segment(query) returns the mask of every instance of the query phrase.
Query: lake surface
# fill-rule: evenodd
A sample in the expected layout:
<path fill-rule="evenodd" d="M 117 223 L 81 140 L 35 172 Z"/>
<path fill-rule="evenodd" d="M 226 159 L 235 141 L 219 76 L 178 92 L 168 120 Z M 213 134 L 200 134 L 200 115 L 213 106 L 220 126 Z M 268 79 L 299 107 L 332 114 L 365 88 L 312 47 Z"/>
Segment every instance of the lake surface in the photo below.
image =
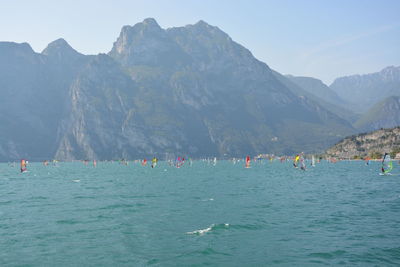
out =
<path fill-rule="evenodd" d="M 192 167 L 186 164 L 181 168 L 170 167 L 166 162 L 160 162 L 155 169 L 131 163 L 127 166 L 109 162 L 98 162 L 96 168 L 78 163 L 59 163 L 58 167 L 33 163 L 28 166 L 29 172 L 20 174 L 18 165 L 12 167 L 4 163 L 0 164 L 0 266 L 255 266 L 310 266 L 333 265 L 364 266 L 400 266 L 400 175 L 386 176 L 379 176 L 380 162 L 372 162 L 368 167 L 362 162 L 339 162 L 335 164 L 323 162 L 305 172 L 292 167 L 291 163 L 269 162 L 253 164 L 251 169 L 245 169 L 243 161 L 237 164 L 227 161 L 219 161 L 215 167 L 204 162 L 194 161 Z M 400 166 L 396 161 L 393 173 L 400 174 Z"/>

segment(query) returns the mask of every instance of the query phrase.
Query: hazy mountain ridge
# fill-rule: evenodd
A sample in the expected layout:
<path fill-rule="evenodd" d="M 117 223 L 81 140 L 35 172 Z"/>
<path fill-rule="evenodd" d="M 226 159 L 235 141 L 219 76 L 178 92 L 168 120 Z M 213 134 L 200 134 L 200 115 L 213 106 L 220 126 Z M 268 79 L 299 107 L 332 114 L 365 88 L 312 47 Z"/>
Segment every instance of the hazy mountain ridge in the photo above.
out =
<path fill-rule="evenodd" d="M 285 75 L 286 79 L 282 77 L 280 79 L 281 82 L 285 84 L 297 95 L 302 96 L 306 96 L 314 101 L 318 103 L 328 110 L 342 118 L 348 122 L 353 123 L 358 120 L 360 116 L 349 109 L 345 107 L 348 103 L 342 99 L 334 92 L 321 81 L 317 79 L 309 77 L 298 77 L 290 75 Z M 275 71 L 276 76 L 280 77 L 281 75 Z"/>
<path fill-rule="evenodd" d="M 345 101 L 344 99 L 340 98 L 338 94 L 331 89 L 320 80 L 315 78 L 309 77 L 297 76 L 289 75 L 285 75 L 286 79 L 287 78 L 308 92 L 322 99 L 327 102 L 337 105 L 344 105 Z"/>
<path fill-rule="evenodd" d="M 400 96 L 400 67 L 389 66 L 379 72 L 361 75 L 355 75 L 337 78 L 329 87 L 341 97 L 350 103 L 349 108 L 358 113 L 362 113 L 366 111 L 378 102 L 389 96 Z"/>
<path fill-rule="evenodd" d="M 12 54 L 0 52 L 0 56 L 10 56 L 14 64 L 0 64 L 5 71 L 0 74 L 3 84 L 1 93 L 9 96 L 3 100 L 8 106 L 2 106 L 5 111 L 0 118 L 2 124 L 9 132 L 0 142 L 0 158 L 4 160 L 22 157 L 41 159 L 49 158 L 70 159 L 97 158 L 101 159 L 146 157 L 154 155 L 162 156 L 167 153 L 196 156 L 241 156 L 245 154 L 272 153 L 292 154 L 298 151 L 313 152 L 321 151 L 340 138 L 354 132 L 351 125 L 307 96 L 294 94 L 294 90 L 279 79 L 267 65 L 253 57 L 249 50 L 236 43 L 223 31 L 202 21 L 192 25 L 164 30 L 152 19 L 148 19 L 133 26 L 124 26 L 109 55 L 86 56 L 77 52 L 61 39 L 52 43 L 40 54 L 36 53 L 27 45 L 10 45 L 20 52 Z M 11 66 L 29 70 L 17 72 L 11 70 Z M 18 111 L 21 116 L 16 118 L 14 111 Z M 21 132 L 21 124 L 28 130 Z M 16 131 L 21 137 L 12 136 Z M 15 103 L 15 108 L 7 109 Z"/>
<path fill-rule="evenodd" d="M 383 100 L 376 104 L 361 117 L 354 125 L 358 129 L 365 131 L 371 131 L 376 130 L 382 128 L 392 128 L 400 125 L 400 96 L 391 96 Z"/>

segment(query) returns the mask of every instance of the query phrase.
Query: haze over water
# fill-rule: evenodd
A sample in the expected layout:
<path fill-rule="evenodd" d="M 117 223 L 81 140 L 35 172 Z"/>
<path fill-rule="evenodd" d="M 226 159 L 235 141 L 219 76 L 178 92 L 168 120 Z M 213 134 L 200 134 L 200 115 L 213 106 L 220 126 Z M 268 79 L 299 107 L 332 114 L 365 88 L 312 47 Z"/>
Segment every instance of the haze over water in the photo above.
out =
<path fill-rule="evenodd" d="M 0 163 L 0 266 L 185 266 L 191 265 L 236 266 L 308 266 L 328 264 L 342 264 L 350 266 L 394 266 L 400 264 L 400 234 L 398 230 L 400 205 L 399 175 L 378 176 L 380 164 L 374 161 L 368 167 L 362 162 L 321 163 L 305 172 L 293 168 L 290 163 L 268 162 L 253 164 L 251 169 L 245 169 L 243 161 L 235 165 L 227 161 L 219 161 L 215 167 L 204 162 L 194 161 L 192 166 L 186 165 L 178 170 L 161 161 L 155 169 L 134 164 L 124 166 L 117 163 L 98 163 L 96 168 L 78 163 L 61 163 L 56 167 L 33 163 L 29 165 L 29 172 L 21 174 L 18 168 Z M 399 165 L 395 162 L 394 174 L 399 174 Z"/>

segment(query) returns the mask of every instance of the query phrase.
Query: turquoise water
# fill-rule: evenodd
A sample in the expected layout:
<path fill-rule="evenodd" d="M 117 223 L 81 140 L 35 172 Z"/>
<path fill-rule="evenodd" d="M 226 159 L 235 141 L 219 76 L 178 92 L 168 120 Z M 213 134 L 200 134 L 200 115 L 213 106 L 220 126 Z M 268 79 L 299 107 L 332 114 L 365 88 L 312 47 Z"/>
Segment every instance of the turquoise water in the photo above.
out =
<path fill-rule="evenodd" d="M 351 266 L 391 266 L 400 265 L 400 175 L 378 176 L 380 163 L 374 162 L 367 166 L 360 162 L 321 163 L 305 172 L 292 168 L 290 163 L 268 162 L 245 169 L 242 165 L 220 160 L 215 167 L 196 160 L 191 167 L 173 168 L 162 162 L 154 169 L 136 164 L 125 166 L 114 163 L 98 163 L 97 168 L 79 163 L 60 163 L 59 167 L 43 166 L 38 163 L 30 164 L 28 173 L 19 173 L 18 166 L 12 167 L 0 163 L 0 266 L 204 266 L 312 266 L 341 264 Z M 395 163 L 394 173 L 400 172 L 400 165 Z"/>

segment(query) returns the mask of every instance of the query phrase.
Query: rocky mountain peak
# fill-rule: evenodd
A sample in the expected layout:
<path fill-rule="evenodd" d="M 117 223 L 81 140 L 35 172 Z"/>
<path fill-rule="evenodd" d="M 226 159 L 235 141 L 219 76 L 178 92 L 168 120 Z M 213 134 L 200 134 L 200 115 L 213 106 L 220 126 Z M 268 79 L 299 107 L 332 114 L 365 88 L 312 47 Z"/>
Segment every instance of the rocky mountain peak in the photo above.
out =
<path fill-rule="evenodd" d="M 50 57 L 62 59 L 63 58 L 71 58 L 71 57 L 75 58 L 83 55 L 78 52 L 69 45 L 63 38 L 60 38 L 56 40 L 48 44 L 48 45 L 42 52 L 43 55 L 50 56 Z"/>
<path fill-rule="evenodd" d="M 0 42 L 0 53 L 1 51 L 8 52 L 15 52 L 32 54 L 35 53 L 29 44 L 24 42 L 25 43 L 6 42 Z"/>
<path fill-rule="evenodd" d="M 204 36 L 217 37 L 215 36 L 221 37 L 230 41 L 232 41 L 228 34 L 223 31 L 216 26 L 211 25 L 206 22 L 202 20 L 199 20 L 198 22 L 192 25 L 188 25 L 184 28 L 190 29 L 188 30 L 195 32 L 196 34 L 200 34 Z"/>
<path fill-rule="evenodd" d="M 153 18 L 148 18 L 139 23 L 132 26 L 127 25 L 122 28 L 120 35 L 114 45 L 113 50 L 117 44 L 117 48 L 121 48 L 121 44 L 123 46 L 134 44 L 132 43 L 140 39 L 152 36 L 165 34 L 165 32 Z"/>
<path fill-rule="evenodd" d="M 391 81 L 400 80 L 400 67 L 391 66 L 384 68 L 380 73 L 380 74 L 384 80 L 389 81 Z"/>
<path fill-rule="evenodd" d="M 134 26 L 125 26 L 122 28 L 121 33 L 117 40 L 114 44 L 112 49 L 109 53 L 109 55 L 125 66 L 142 65 L 147 65 L 156 67 L 165 66 L 171 67 L 176 64 L 180 64 L 187 61 L 185 53 L 181 49 L 167 34 L 166 30 L 162 29 L 158 24 L 154 18 L 146 18 L 143 22 L 135 24 Z"/>
<path fill-rule="evenodd" d="M 202 20 L 199 20 L 198 22 L 194 24 L 195 26 L 200 27 L 206 27 L 204 28 L 214 27 L 212 26 L 206 22 Z"/>
<path fill-rule="evenodd" d="M 145 18 L 141 24 L 145 25 L 147 27 L 161 28 L 157 22 L 154 18 L 146 18 L 146 20 Z M 140 24 L 139 22 L 138 24 Z"/>

